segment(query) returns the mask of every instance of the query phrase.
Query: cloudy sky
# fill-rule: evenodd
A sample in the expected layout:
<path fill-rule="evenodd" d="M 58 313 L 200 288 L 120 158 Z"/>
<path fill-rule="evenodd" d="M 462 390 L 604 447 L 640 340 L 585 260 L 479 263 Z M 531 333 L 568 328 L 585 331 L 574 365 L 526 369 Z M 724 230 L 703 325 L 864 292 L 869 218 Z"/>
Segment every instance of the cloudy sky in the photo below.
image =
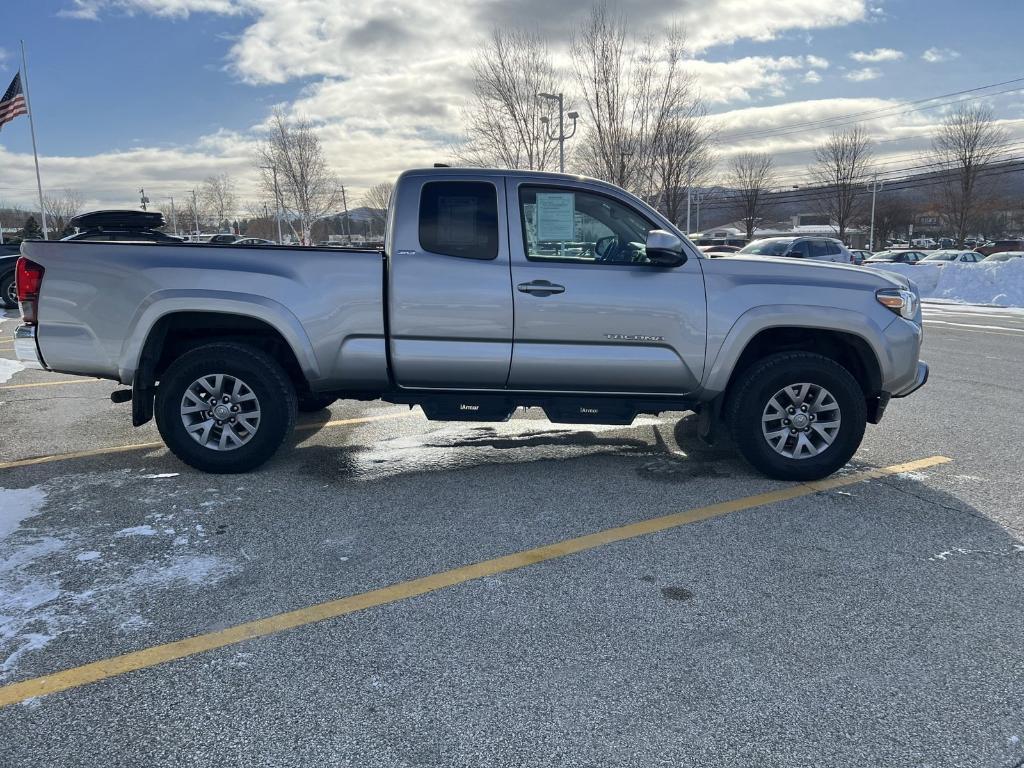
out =
<path fill-rule="evenodd" d="M 460 134 L 460 111 L 471 85 L 469 63 L 477 44 L 495 25 L 540 27 L 557 52 L 567 47 L 569 32 L 589 11 L 589 3 L 549 0 L 394 0 L 384 3 L 348 0 L 0 0 L 0 93 L 20 66 L 19 37 L 26 41 L 44 187 L 77 189 L 93 205 L 135 205 L 141 186 L 157 206 L 184 195 L 205 176 L 226 171 L 237 179 L 243 199 L 256 196 L 251 151 L 269 111 L 278 104 L 315 120 L 335 171 L 357 199 L 360 189 L 394 177 L 401 169 L 445 160 Z M 804 182 L 807 152 L 842 116 L 857 115 L 877 139 L 882 170 L 894 173 L 917 164 L 929 130 L 953 97 L 926 102 L 931 97 L 990 86 L 964 95 L 990 105 L 1015 139 L 1014 156 L 1024 155 L 1024 80 L 994 85 L 1024 77 L 1016 36 L 997 32 L 1024 24 L 1020 0 L 676 0 L 622 0 L 618 5 L 639 32 L 676 20 L 685 26 L 691 49 L 689 64 L 720 133 L 720 156 L 755 147 L 776 153 L 785 185 Z M 31 203 L 34 187 L 28 120 L 20 117 L 0 130 L 0 203 Z"/>

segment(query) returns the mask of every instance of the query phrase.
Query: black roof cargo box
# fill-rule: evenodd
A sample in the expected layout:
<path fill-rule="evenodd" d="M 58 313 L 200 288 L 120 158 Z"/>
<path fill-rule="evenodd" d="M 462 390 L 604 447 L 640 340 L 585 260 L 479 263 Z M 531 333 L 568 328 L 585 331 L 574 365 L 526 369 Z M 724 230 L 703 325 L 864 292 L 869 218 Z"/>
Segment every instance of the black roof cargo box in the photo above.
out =
<path fill-rule="evenodd" d="M 128 229 L 132 230 L 155 229 L 163 226 L 167 223 L 162 213 L 158 211 L 118 210 L 103 210 L 83 214 L 73 218 L 69 222 L 69 226 L 84 230 L 91 229 Z"/>

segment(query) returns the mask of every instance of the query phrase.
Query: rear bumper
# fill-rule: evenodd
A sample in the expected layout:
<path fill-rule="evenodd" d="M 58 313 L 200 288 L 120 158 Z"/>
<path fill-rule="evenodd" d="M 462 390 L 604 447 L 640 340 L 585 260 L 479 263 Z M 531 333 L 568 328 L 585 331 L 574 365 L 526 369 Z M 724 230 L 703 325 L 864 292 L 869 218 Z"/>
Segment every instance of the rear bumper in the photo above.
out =
<path fill-rule="evenodd" d="M 920 389 L 927 382 L 929 375 L 929 366 L 924 361 L 919 361 L 917 367 L 915 379 L 909 386 L 902 389 L 901 391 L 892 393 L 892 397 L 897 398 L 905 397 Z"/>
<path fill-rule="evenodd" d="M 38 349 L 36 333 L 37 329 L 33 326 L 20 325 L 15 329 L 14 338 L 14 351 L 17 358 L 25 367 L 43 369 L 44 365 Z"/>

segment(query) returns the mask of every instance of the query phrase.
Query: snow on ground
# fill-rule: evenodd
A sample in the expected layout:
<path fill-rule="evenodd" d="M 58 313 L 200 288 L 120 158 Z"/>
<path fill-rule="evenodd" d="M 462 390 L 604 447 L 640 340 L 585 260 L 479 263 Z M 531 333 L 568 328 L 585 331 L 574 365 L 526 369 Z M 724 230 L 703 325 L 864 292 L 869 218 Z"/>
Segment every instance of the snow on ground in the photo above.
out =
<path fill-rule="evenodd" d="M 969 264 L 947 264 L 943 265 L 920 263 L 915 265 L 887 264 L 872 265 L 872 269 L 896 272 L 913 280 L 919 288 L 922 298 L 946 300 L 957 303 L 997 305 L 1004 307 L 1024 307 L 1024 257 L 1004 262 Z"/>
<path fill-rule="evenodd" d="M 194 521 L 210 511 L 177 504 L 180 492 L 170 484 L 155 491 L 153 482 L 124 470 L 86 475 L 65 475 L 29 489 L 0 489 L 0 685 L 16 671 L 20 663 L 64 634 L 72 636 L 104 622 L 127 632 L 136 632 L 152 623 L 146 615 L 154 590 L 201 590 L 239 571 L 234 560 L 210 552 L 210 541 Z M 84 487 L 99 485 L 110 488 L 128 487 L 138 500 L 140 524 L 116 531 L 91 504 L 82 501 Z M 48 505 L 72 512 L 71 523 L 52 519 L 40 524 Z M 191 535 L 176 534 L 176 529 L 197 532 Z"/>
<path fill-rule="evenodd" d="M 5 358 L 0 358 L 0 384 L 7 382 L 15 374 L 25 369 L 25 366 L 18 361 Z"/>

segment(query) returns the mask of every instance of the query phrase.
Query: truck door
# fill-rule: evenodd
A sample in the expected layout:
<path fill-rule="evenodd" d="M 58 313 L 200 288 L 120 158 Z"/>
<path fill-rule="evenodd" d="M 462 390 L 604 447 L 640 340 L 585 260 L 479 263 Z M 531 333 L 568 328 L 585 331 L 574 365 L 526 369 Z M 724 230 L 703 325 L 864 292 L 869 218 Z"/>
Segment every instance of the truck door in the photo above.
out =
<path fill-rule="evenodd" d="M 435 388 L 503 388 L 507 381 L 511 359 L 513 320 L 504 178 L 486 174 L 404 174 L 398 184 L 388 257 L 388 303 L 389 339 L 392 368 L 396 383 L 402 387 Z"/>
<path fill-rule="evenodd" d="M 706 338 L 706 308 L 703 276 L 699 259 L 691 253 L 686 263 L 676 268 L 657 267 L 646 260 L 644 244 L 648 230 L 659 228 L 649 215 L 597 185 L 535 185 L 524 179 L 508 178 L 511 265 L 515 319 L 515 329 L 509 389 L 570 390 L 591 392 L 679 394 L 697 390 L 703 373 Z"/>

